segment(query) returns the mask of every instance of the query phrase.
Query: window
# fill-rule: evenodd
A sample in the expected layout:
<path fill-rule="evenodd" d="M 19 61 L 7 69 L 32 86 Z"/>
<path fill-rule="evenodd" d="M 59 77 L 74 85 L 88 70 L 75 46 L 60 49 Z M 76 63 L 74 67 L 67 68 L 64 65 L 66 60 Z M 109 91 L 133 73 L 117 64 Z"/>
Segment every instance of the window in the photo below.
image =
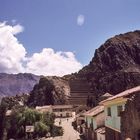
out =
<path fill-rule="evenodd" d="M 118 116 L 121 116 L 121 112 L 123 111 L 123 107 L 122 106 L 118 106 L 117 109 Z"/>
<path fill-rule="evenodd" d="M 107 115 L 110 116 L 111 116 L 111 108 L 109 106 L 107 109 Z"/>

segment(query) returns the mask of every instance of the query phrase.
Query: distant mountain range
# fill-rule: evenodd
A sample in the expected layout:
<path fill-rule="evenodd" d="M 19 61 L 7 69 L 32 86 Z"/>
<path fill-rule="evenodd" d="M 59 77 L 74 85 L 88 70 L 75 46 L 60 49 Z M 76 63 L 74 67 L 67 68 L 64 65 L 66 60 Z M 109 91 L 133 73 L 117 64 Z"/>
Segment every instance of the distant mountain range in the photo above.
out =
<path fill-rule="evenodd" d="M 22 74 L 23 73 L 16 74 L 12 74 L 0 73 L 0 96 L 12 96 L 17 94 L 28 93 L 33 89 L 34 85 L 38 83 L 40 78 L 40 76 L 38 76 L 31 74 L 26 73 Z"/>

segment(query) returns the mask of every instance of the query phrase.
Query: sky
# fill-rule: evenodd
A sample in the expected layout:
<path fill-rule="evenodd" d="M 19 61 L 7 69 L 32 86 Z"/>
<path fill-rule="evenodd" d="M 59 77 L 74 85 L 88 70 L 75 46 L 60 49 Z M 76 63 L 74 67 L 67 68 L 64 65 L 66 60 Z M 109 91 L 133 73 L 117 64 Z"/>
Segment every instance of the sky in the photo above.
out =
<path fill-rule="evenodd" d="M 91 60 L 94 55 L 95 50 L 108 39 L 118 34 L 136 30 L 140 29 L 140 0 L 19 0 L 0 0 L 0 72 L 13 73 L 25 73 L 23 72 L 31 73 L 39 75 L 55 75 L 60 76 L 78 71 L 84 66 L 88 64 Z"/>

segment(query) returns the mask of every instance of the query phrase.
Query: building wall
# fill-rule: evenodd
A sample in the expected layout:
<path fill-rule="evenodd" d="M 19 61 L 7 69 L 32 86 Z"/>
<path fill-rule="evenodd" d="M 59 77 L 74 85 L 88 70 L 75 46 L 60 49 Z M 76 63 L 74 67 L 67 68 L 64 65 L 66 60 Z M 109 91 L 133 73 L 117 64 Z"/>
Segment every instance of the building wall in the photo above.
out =
<path fill-rule="evenodd" d="M 96 133 L 98 134 L 96 134 L 97 136 L 97 140 L 105 140 L 105 134 Z"/>
<path fill-rule="evenodd" d="M 58 117 L 70 117 L 74 114 L 70 111 L 64 111 L 60 112 L 52 112 Z M 69 116 L 66 115 L 69 114 Z"/>
<path fill-rule="evenodd" d="M 86 136 L 87 140 L 96 140 L 97 138 L 97 134 L 96 136 L 95 129 L 96 129 L 102 126 L 104 126 L 105 122 L 105 118 L 103 117 L 105 117 L 105 113 L 103 112 L 99 114 L 98 115 L 93 117 L 89 116 L 86 116 L 87 128 L 88 126 L 87 137 Z M 93 130 L 91 127 L 91 122 L 92 124 Z M 104 136 L 100 136 L 102 137 Z M 101 140 L 103 139 L 104 140 L 103 138 Z"/>
<path fill-rule="evenodd" d="M 93 125 L 97 124 L 96 123 L 94 118 L 93 120 L 93 117 L 89 116 L 86 116 L 85 120 L 87 124 L 87 127 L 85 133 L 84 133 L 86 140 L 97 140 L 95 138 L 94 127 L 97 127 Z M 91 128 L 91 124 L 92 122 L 93 129 Z"/>
<path fill-rule="evenodd" d="M 92 122 L 93 128 L 94 130 L 102 126 L 104 126 L 105 122 L 105 116 L 104 112 L 99 114 L 98 115 L 93 117 L 89 116 L 86 117 L 86 121 L 88 126 L 89 129 Z"/>
<path fill-rule="evenodd" d="M 85 135 L 86 136 L 86 140 L 96 140 L 96 136 L 94 131 L 89 128 L 88 128 Z"/>
<path fill-rule="evenodd" d="M 85 120 L 87 124 L 87 127 L 90 128 L 90 125 L 93 119 L 92 117 L 88 116 L 86 116 L 86 120 Z"/>
<path fill-rule="evenodd" d="M 98 122 L 98 118 L 97 120 L 95 116 L 93 119 L 93 128 L 94 130 L 97 129 L 97 124 L 96 119 Z"/>
<path fill-rule="evenodd" d="M 101 113 L 96 116 L 95 115 L 96 128 L 94 129 L 96 129 L 105 125 L 105 113 L 103 112 Z"/>
<path fill-rule="evenodd" d="M 112 129 L 111 129 L 107 127 L 105 129 L 106 133 L 105 136 L 105 140 L 121 140 L 121 133 Z"/>
<path fill-rule="evenodd" d="M 124 105 L 124 103 L 120 103 L 118 104 L 111 105 L 109 106 L 105 106 L 105 117 L 106 115 L 105 120 L 105 126 L 109 126 L 107 127 L 115 129 L 119 131 L 120 131 L 121 122 L 120 121 L 120 117 L 118 115 L 117 106 L 118 106 L 122 105 L 124 110 L 125 103 Z M 110 107 L 111 109 L 111 116 L 108 116 L 107 112 L 107 108 Z"/>

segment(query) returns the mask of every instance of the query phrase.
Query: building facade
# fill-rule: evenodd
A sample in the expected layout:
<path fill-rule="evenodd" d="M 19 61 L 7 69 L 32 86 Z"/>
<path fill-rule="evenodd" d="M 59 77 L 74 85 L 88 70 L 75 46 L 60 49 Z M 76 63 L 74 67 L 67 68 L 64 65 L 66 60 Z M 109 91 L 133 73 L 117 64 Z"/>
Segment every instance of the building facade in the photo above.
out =
<path fill-rule="evenodd" d="M 121 115 L 123 111 L 124 113 L 125 109 L 125 105 L 128 100 L 135 94 L 136 94 L 140 93 L 140 86 L 130 89 L 118 94 L 117 95 L 110 98 L 101 102 L 101 103 L 99 104 L 104 105 L 105 109 L 105 122 L 106 136 L 106 140 L 121 140 L 121 126 L 123 122 L 121 122 Z"/>
<path fill-rule="evenodd" d="M 75 112 L 73 110 L 73 106 L 71 105 L 55 105 L 53 106 L 52 107 L 53 113 L 54 113 L 56 117 L 74 117 L 75 116 Z"/>
<path fill-rule="evenodd" d="M 37 105 L 36 110 L 39 110 L 37 111 L 44 113 L 42 112 L 47 112 L 54 113 L 56 117 L 74 117 L 75 116 L 75 112 L 73 110 L 73 106 L 71 105 L 50 105 L 48 106 L 38 106 Z"/>
<path fill-rule="evenodd" d="M 105 140 L 105 131 L 103 134 L 103 130 L 101 136 L 100 133 L 102 132 L 97 130 L 100 129 L 104 127 L 105 120 L 103 119 L 105 118 L 104 111 L 104 106 L 99 106 L 101 105 L 97 106 L 94 108 L 84 113 L 85 117 L 86 127 L 85 134 L 84 134 L 87 140 Z"/>

